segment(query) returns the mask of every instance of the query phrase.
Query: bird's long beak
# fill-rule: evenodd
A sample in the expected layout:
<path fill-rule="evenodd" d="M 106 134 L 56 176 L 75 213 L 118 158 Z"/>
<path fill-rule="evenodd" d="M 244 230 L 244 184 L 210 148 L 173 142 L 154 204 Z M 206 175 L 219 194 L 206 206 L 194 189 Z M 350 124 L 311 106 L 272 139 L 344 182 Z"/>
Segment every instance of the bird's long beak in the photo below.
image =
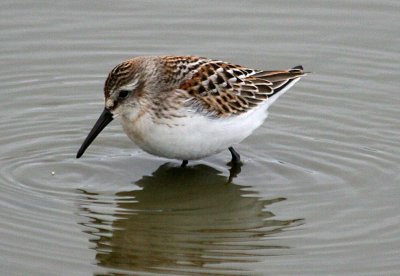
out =
<path fill-rule="evenodd" d="M 76 156 L 76 158 L 80 158 L 88 147 L 102 130 L 113 120 L 113 116 L 111 112 L 106 108 L 104 108 L 104 109 L 94 126 L 81 146 Z"/>

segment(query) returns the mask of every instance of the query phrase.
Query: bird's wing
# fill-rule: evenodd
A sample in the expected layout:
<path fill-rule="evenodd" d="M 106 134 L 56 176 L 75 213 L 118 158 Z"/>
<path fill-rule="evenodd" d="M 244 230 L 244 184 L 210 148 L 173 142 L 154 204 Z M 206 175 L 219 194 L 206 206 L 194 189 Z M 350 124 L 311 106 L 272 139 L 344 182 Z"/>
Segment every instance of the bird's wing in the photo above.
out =
<path fill-rule="evenodd" d="M 239 65 L 235 65 L 220 61 L 209 61 L 199 65 L 198 69 L 194 72 L 190 79 L 186 80 L 180 85 L 179 89 L 186 91 L 190 100 L 186 102 L 190 107 L 203 112 L 210 116 L 227 117 L 241 114 L 250 110 L 266 102 L 285 88 L 293 81 L 299 78 L 305 74 L 301 65 L 288 70 L 270 71 L 253 70 Z"/>

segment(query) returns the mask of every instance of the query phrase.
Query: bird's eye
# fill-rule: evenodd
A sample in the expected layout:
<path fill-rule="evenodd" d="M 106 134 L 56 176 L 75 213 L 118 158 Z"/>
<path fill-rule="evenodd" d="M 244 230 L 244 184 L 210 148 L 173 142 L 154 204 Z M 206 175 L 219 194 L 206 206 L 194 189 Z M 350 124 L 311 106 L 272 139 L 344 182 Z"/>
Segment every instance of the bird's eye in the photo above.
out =
<path fill-rule="evenodd" d="M 121 90 L 119 93 L 118 97 L 121 99 L 126 98 L 128 96 L 129 92 L 128 90 Z"/>

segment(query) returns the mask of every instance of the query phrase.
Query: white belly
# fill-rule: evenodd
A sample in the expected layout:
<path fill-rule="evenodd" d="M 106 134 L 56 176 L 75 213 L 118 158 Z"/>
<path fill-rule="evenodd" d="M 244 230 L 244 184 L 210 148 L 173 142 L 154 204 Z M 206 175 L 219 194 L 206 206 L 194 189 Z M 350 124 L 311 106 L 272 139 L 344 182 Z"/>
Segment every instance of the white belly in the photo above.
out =
<path fill-rule="evenodd" d="M 135 122 L 125 119 L 121 120 L 124 130 L 130 139 L 134 141 L 137 145 L 148 153 L 173 159 L 189 160 L 200 159 L 217 153 L 227 149 L 231 146 L 239 143 L 253 132 L 257 128 L 261 125 L 267 116 L 266 108 L 262 106 L 243 115 L 219 119 L 206 117 L 202 115 L 192 115 L 191 117 L 175 118 L 173 121 L 169 120 L 169 124 L 155 124 L 151 119 L 149 115 L 145 115 Z"/>

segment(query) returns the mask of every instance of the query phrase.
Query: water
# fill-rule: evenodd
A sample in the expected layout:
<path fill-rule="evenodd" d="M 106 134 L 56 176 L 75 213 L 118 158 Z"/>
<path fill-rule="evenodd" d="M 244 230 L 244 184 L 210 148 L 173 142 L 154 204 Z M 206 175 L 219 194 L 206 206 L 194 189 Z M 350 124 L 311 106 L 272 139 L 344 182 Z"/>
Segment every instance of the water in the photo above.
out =
<path fill-rule="evenodd" d="M 400 102 L 398 94 L 399 81 L 400 7 L 398 1 L 345 1 L 325 2 L 313 1 L 268 3 L 264 1 L 241 2 L 227 1 L 114 2 L 102 1 L 90 2 L 3 1 L 0 5 L 0 103 L 0 238 L 0 266 L 2 275 L 157 275 L 161 274 L 198 275 L 395 275 L 400 269 L 400 202 L 400 140 Z M 236 148 L 246 161 L 240 173 L 229 182 L 228 151 L 198 162 L 191 162 L 188 169 L 180 169 L 178 162 L 150 156 L 132 144 L 116 122 L 106 128 L 80 160 L 75 159 L 76 151 L 102 110 L 102 86 L 108 71 L 120 61 L 136 55 L 193 54 L 226 60 L 256 68 L 281 69 L 301 64 L 311 73 L 275 103 L 265 124 Z"/>

